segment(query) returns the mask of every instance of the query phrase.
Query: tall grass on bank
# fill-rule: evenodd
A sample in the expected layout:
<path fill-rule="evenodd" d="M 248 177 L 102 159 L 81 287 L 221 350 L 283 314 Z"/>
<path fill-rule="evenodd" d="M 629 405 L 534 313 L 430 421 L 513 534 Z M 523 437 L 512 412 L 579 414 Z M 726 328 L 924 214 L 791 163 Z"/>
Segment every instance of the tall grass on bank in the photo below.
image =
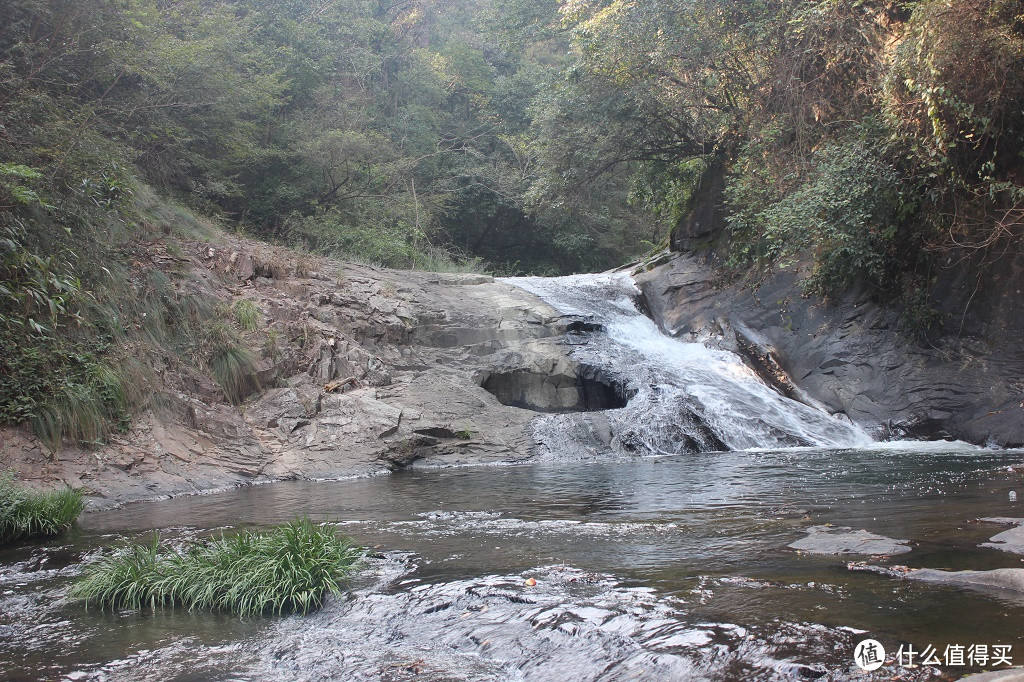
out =
<path fill-rule="evenodd" d="M 209 364 L 215 380 L 221 387 L 228 401 L 234 405 L 239 405 L 250 395 L 260 389 L 260 383 L 257 374 L 257 363 L 256 356 L 243 346 L 225 344 L 216 349 L 209 360 Z"/>
<path fill-rule="evenodd" d="M 223 537 L 204 543 L 196 543 L 180 551 L 162 551 L 156 537 L 150 545 L 139 544 L 131 545 L 97 564 L 69 591 L 70 598 L 103 608 L 115 609 L 181 605 L 187 608 L 227 611 L 243 616 L 291 612 L 306 613 L 321 607 L 325 593 L 339 594 L 341 581 L 361 557 L 361 551 L 331 528 L 314 524 L 306 517 L 265 532 L 247 531 L 232 537 Z"/>
<path fill-rule="evenodd" d="M 11 473 L 0 475 L 0 546 L 19 540 L 55 536 L 61 534 L 72 526 L 84 508 L 81 491 L 69 488 L 64 490 L 45 493 L 38 493 L 29 491 L 16 484 Z"/>

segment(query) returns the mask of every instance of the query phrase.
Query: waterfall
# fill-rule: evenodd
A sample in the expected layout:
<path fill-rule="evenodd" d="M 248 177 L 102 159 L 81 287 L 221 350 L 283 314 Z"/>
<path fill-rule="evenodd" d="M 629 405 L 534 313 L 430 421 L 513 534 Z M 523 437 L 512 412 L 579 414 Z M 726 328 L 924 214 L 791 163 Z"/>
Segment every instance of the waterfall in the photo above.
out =
<path fill-rule="evenodd" d="M 858 426 L 838 419 L 821 410 L 787 398 L 766 384 L 732 352 L 708 348 L 704 343 L 679 341 L 664 334 L 651 320 L 639 312 L 634 301 L 640 292 L 626 273 L 547 278 L 531 277 L 508 278 L 504 281 L 531 292 L 568 317 L 577 317 L 603 330 L 571 342 L 571 356 L 582 365 L 593 367 L 634 394 L 626 407 L 601 413 L 551 415 L 537 421 L 534 431 L 540 452 L 561 458 L 584 457 L 604 452 L 675 454 L 685 452 L 809 446 L 824 447 L 857 447 L 873 442 Z"/>

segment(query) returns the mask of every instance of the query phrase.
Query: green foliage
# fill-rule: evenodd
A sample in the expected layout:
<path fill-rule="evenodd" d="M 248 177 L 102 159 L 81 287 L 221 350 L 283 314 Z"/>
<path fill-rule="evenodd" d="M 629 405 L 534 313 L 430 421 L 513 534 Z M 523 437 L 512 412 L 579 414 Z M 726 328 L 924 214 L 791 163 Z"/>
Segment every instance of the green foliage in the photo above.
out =
<path fill-rule="evenodd" d="M 44 177 L 42 173 L 35 169 L 19 164 L 4 163 L 0 165 L 0 196 L 6 195 L 6 199 L 15 205 L 30 206 L 37 205 L 41 206 L 45 205 L 35 190 L 19 181 L 37 181 Z"/>
<path fill-rule="evenodd" d="M 1021 28 L 1022 13 L 1019 3 L 1006 1 L 942 3 L 934 0 L 915 3 L 900 43 L 893 51 L 880 85 L 883 109 L 904 145 L 907 167 L 922 182 L 927 211 L 923 216 L 957 245 L 983 249 L 1018 240 L 1024 223 L 1024 182 L 1020 179 L 1024 161 L 1019 142 L 1024 136 L 1024 38 Z"/>
<path fill-rule="evenodd" d="M 48 400 L 36 406 L 29 418 L 33 431 L 53 452 L 57 452 L 64 440 L 68 439 L 80 445 L 97 445 L 108 435 L 111 428 L 122 429 L 127 427 L 129 406 L 124 383 L 118 373 L 89 356 L 70 354 L 67 358 L 79 371 L 66 376 L 63 382 L 55 387 Z"/>
<path fill-rule="evenodd" d="M 234 307 L 234 311 L 235 317 L 242 329 L 246 331 L 256 331 L 263 316 L 262 312 L 256 304 L 247 299 L 237 301 Z"/>
<path fill-rule="evenodd" d="M 130 406 L 125 382 L 120 374 L 93 353 L 80 351 L 65 339 L 28 337 L 20 329 L 0 329 L 0 338 L 10 351 L 0 358 L 0 423 L 19 423 L 27 420 L 45 445 L 55 452 L 65 440 L 87 445 L 101 441 L 113 430 L 121 430 L 127 426 Z"/>
<path fill-rule="evenodd" d="M 214 349 L 209 361 L 209 365 L 215 380 L 222 389 L 228 401 L 235 405 L 241 404 L 249 395 L 258 390 L 260 385 L 257 373 L 257 359 L 251 351 L 242 347 L 233 345 L 223 345 Z"/>
<path fill-rule="evenodd" d="M 1024 135 L 1024 45 L 1019 4 L 1009 0 L 953 1 L 802 0 L 790 3 L 719 0 L 584 1 L 520 0 L 432 0 L 388 5 L 359 1 L 267 3 L 250 0 L 123 1 L 115 6 L 101 0 L 11 0 L 0 33 L 0 106 L 5 111 L 0 159 L 0 326 L 21 326 L 39 337 L 69 326 L 103 277 L 99 266 L 124 257 L 134 231 L 151 221 L 180 234 L 203 235 L 203 222 L 148 195 L 144 182 L 229 226 L 312 250 L 395 267 L 470 268 L 551 274 L 612 267 L 661 243 L 705 192 L 708 168 L 730 168 L 732 262 L 770 267 L 797 255 L 814 259 L 809 288 L 830 293 L 862 281 L 891 290 L 904 280 L 922 282 L 932 254 L 959 248 L 996 249 L 1017 241 L 1024 226 L 1024 188 L 1019 141 Z M 170 312 L 187 305 L 172 294 L 148 298 L 143 330 L 204 363 L 213 345 L 192 322 L 178 323 Z M 880 173 L 877 183 L 841 160 L 845 149 Z M 857 197 L 844 208 L 835 189 L 849 180 Z"/>
<path fill-rule="evenodd" d="M 603 188 L 596 188 L 584 209 L 537 205 L 524 194 L 536 178 L 537 154 L 531 147 L 531 104 L 564 49 L 512 45 L 507 36 L 531 23 L 530 36 L 542 43 L 558 33 L 557 3 L 520 2 L 508 7 L 474 0 L 435 0 L 389 7 L 353 0 L 313 6 L 306 2 L 268 4 L 244 0 L 186 0 L 169 4 L 130 0 L 114 8 L 100 0 L 12 1 L 0 37 L 0 103 L 5 109 L 5 135 L 0 140 L 0 156 L 15 161 L 0 167 L 0 203 L 19 207 L 51 205 L 77 212 L 83 238 L 106 234 L 99 222 L 133 224 L 130 197 L 140 189 L 133 175 L 199 210 L 255 234 L 398 267 L 420 267 L 423 256 L 441 264 L 428 267 L 466 267 L 479 257 L 503 270 L 562 271 L 611 267 L 637 251 L 627 232 L 644 222 L 625 206 L 626 186 L 617 187 L 613 215 L 599 209 Z"/>
<path fill-rule="evenodd" d="M 431 245 L 422 232 L 416 229 L 414 220 L 410 221 L 400 214 L 396 216 L 388 211 L 367 211 L 351 224 L 337 213 L 328 213 L 297 220 L 289 233 L 308 249 L 331 256 L 385 267 L 447 272 L 482 272 L 486 269 L 482 259 L 460 256 L 454 248 L 446 249 Z"/>
<path fill-rule="evenodd" d="M 11 473 L 0 474 L 0 547 L 18 540 L 56 536 L 71 528 L 84 508 L 82 497 L 82 491 L 69 488 L 64 490 L 45 493 L 39 493 L 28 491 L 15 482 Z"/>
<path fill-rule="evenodd" d="M 695 157 L 672 163 L 654 160 L 639 164 L 633 177 L 630 201 L 632 205 L 645 208 L 670 224 L 676 224 L 687 216 L 702 189 L 703 182 L 712 164 L 712 160 L 704 157 Z"/>
<path fill-rule="evenodd" d="M 70 265 L 61 253 L 40 255 L 39 250 L 28 245 L 28 230 L 22 222 L 15 220 L 12 225 L 0 225 L 0 327 L 21 327 L 36 335 L 44 335 L 53 331 L 61 318 L 69 314 L 82 288 L 81 282 L 70 271 Z"/>
<path fill-rule="evenodd" d="M 419 251 L 414 244 L 415 234 L 412 223 L 387 211 L 368 210 L 353 221 L 336 212 L 326 213 L 297 220 L 291 230 L 290 234 L 311 251 L 386 267 L 410 268 Z"/>
<path fill-rule="evenodd" d="M 1024 161 L 1018 145 L 1024 133 L 1024 41 L 1019 3 L 997 0 L 962 2 L 922 0 L 906 3 L 810 0 L 793 3 L 658 0 L 639 4 L 598 0 L 562 4 L 557 24 L 570 46 L 560 74 L 543 80 L 532 102 L 532 143 L 538 170 L 524 196 L 535 210 L 576 211 L 573 235 L 600 233 L 579 228 L 620 202 L 622 184 L 629 186 L 628 201 L 669 228 L 680 221 L 701 189 L 701 166 L 712 159 L 730 169 L 727 203 L 731 265 L 770 267 L 799 259 L 812 264 L 805 283 L 808 289 L 829 295 L 865 283 L 886 299 L 897 300 L 904 285 L 928 287 L 928 272 L 942 254 L 959 249 L 985 249 L 995 256 L 1019 241 L 1024 225 Z M 540 0 L 515 0 L 509 19 L 520 31 L 545 14 Z M 603 232 L 597 241 L 608 244 L 614 233 Z"/>
<path fill-rule="evenodd" d="M 191 545 L 180 551 L 161 550 L 157 537 L 148 545 L 130 545 L 92 567 L 70 591 L 70 598 L 103 608 L 117 609 L 180 605 L 187 608 L 229 611 L 244 617 L 270 613 L 296 612 L 304 614 L 321 607 L 325 594 L 341 594 L 340 583 L 362 556 L 360 551 L 329 527 L 315 525 L 306 517 L 265 532 L 247 531 L 233 537 L 224 537 Z"/>
<path fill-rule="evenodd" d="M 749 145 L 741 156 L 739 169 L 726 193 L 730 214 L 729 220 L 734 246 L 731 262 L 736 268 L 752 260 L 763 265 L 783 263 L 807 250 L 814 250 L 814 269 L 804 283 L 808 289 L 825 296 L 838 293 L 863 281 L 885 291 L 894 288 L 906 245 L 903 227 L 914 208 L 907 182 L 890 162 L 877 128 L 864 127 L 856 137 L 829 145 L 813 155 L 810 166 L 801 178 L 786 177 L 774 185 L 757 158 L 763 153 L 762 145 Z"/>

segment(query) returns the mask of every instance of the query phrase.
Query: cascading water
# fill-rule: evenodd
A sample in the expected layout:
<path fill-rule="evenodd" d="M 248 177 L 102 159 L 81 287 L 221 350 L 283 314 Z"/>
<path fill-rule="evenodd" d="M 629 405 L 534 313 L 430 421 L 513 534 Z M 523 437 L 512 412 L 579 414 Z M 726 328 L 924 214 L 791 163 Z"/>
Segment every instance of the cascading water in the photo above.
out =
<path fill-rule="evenodd" d="M 855 425 L 839 420 L 820 410 L 782 396 L 766 384 L 733 353 L 670 338 L 636 308 L 634 300 L 639 293 L 626 273 L 545 278 L 511 278 L 504 280 L 534 294 L 567 316 L 577 316 L 599 325 L 604 331 L 593 334 L 586 342 L 573 342 L 572 356 L 579 362 L 596 368 L 635 394 L 626 407 L 610 411 L 598 419 L 591 415 L 553 415 L 537 421 L 536 436 L 541 451 L 559 457 L 604 453 L 610 448 L 618 453 L 644 451 L 673 455 L 685 452 L 806 446 L 827 447 L 854 447 L 870 444 L 873 440 Z"/>

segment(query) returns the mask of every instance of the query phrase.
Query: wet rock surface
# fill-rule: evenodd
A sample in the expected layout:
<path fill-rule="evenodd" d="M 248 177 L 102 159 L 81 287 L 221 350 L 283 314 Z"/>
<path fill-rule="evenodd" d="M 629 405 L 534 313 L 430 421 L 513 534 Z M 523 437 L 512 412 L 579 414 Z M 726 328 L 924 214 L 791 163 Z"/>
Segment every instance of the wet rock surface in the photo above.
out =
<path fill-rule="evenodd" d="M 852 292 L 843 299 L 827 303 L 803 293 L 796 272 L 779 272 L 754 286 L 724 284 L 712 259 L 680 252 L 641 268 L 636 276 L 652 318 L 667 332 L 679 338 L 698 340 L 744 355 L 753 369 L 783 393 L 844 415 L 886 437 L 933 439 L 952 438 L 1010 448 L 1024 446 L 1024 359 L 1021 284 L 1024 279 L 1024 255 L 1009 255 L 985 272 L 990 282 L 968 282 L 945 276 L 935 297 L 944 306 L 938 313 L 946 326 L 925 344 L 906 332 L 899 310 L 874 304 L 864 292 Z"/>
<path fill-rule="evenodd" d="M 830 555 L 851 554 L 874 555 L 894 555 L 907 553 L 912 549 L 907 541 L 889 538 L 862 530 L 854 530 L 848 527 L 837 527 L 821 525 L 809 528 L 807 537 L 789 544 L 789 548 L 814 554 Z"/>
<path fill-rule="evenodd" d="M 598 411 L 626 407 L 630 392 L 622 385 L 605 378 L 597 368 L 571 366 L 558 371 L 551 367 L 548 371 L 538 371 L 522 368 L 503 372 L 485 372 L 481 379 L 481 386 L 504 404 L 540 412 Z"/>
<path fill-rule="evenodd" d="M 876 573 L 883 576 L 987 591 L 992 590 L 1012 592 L 1024 596 L 1024 569 L 1016 568 L 1006 568 L 987 570 L 970 570 L 954 571 L 923 568 L 916 569 L 901 565 L 883 566 L 858 562 L 847 565 L 850 571 Z"/>
<path fill-rule="evenodd" d="M 1024 518 L 982 518 L 981 522 L 1003 525 L 1009 525 L 1013 527 L 991 537 L 989 542 L 981 546 L 988 547 L 1012 553 L 1024 555 Z"/>
<path fill-rule="evenodd" d="M 503 403 L 481 386 L 481 376 L 534 372 L 549 381 L 580 375 L 561 341 L 573 323 L 530 294 L 485 275 L 393 271 L 317 258 L 227 235 L 220 242 L 181 245 L 191 256 L 178 263 L 174 279 L 181 295 L 204 295 L 229 306 L 245 299 L 261 311 L 257 330 L 244 333 L 244 342 L 259 358 L 259 389 L 241 407 L 230 406 L 210 376 L 161 367 L 160 410 L 139 415 L 131 430 L 94 451 L 67 447 L 52 457 L 25 428 L 0 430 L 0 463 L 34 484 L 85 486 L 96 509 L 128 501 L 199 492 L 248 483 L 297 478 L 330 478 L 381 473 L 422 461 L 437 465 L 521 460 L 531 456 L 529 423 L 536 413 Z M 568 391 L 578 398 L 578 386 L 571 384 Z M 551 409 L 564 407 L 554 399 Z"/>

